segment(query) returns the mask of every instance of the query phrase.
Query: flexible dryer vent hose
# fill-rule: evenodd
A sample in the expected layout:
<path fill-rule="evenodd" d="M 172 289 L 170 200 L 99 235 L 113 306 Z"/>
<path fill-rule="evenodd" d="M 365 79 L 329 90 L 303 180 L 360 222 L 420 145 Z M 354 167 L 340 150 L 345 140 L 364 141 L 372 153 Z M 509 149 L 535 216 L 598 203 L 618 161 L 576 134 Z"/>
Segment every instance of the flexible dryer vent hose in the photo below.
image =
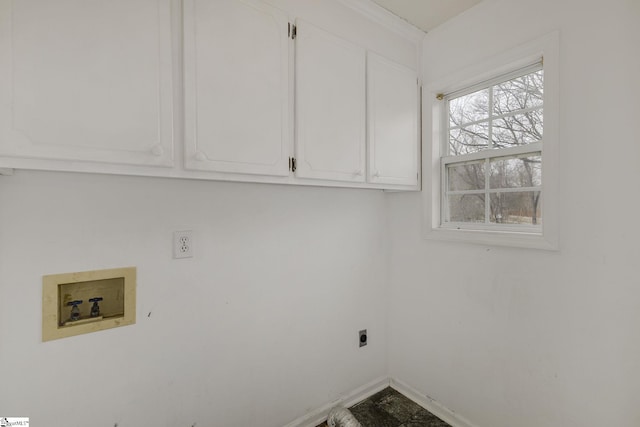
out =
<path fill-rule="evenodd" d="M 327 423 L 329 427 L 362 427 L 362 426 L 348 409 L 340 406 L 335 406 L 330 412 L 328 416 Z"/>

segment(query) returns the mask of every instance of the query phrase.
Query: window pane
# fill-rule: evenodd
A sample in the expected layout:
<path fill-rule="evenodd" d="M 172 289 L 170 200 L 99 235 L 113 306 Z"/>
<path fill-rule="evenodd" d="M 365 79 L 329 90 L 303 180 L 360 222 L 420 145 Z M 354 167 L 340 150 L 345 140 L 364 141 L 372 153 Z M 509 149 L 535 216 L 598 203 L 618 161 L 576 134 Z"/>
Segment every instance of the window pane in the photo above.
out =
<path fill-rule="evenodd" d="M 493 123 L 493 141 L 496 148 L 508 147 L 528 144 L 542 140 L 543 132 L 543 111 L 541 110 L 533 110 L 523 114 L 518 114 L 497 119 Z"/>
<path fill-rule="evenodd" d="M 538 71 L 503 83 L 498 84 L 493 87 L 494 91 L 494 115 L 500 115 L 524 109 L 539 107 L 543 106 L 543 70 Z"/>
<path fill-rule="evenodd" d="M 492 193 L 490 196 L 491 201 L 490 212 L 490 221 L 493 223 L 510 224 L 518 224 L 539 225 L 542 223 L 541 216 L 541 208 L 540 191 L 530 191 L 526 192 Z"/>
<path fill-rule="evenodd" d="M 461 126 L 467 123 L 487 119 L 489 114 L 489 90 L 488 88 L 463 96 L 449 100 L 449 113 L 450 127 Z"/>
<path fill-rule="evenodd" d="M 492 159 L 490 167 L 490 188 L 505 188 L 534 187 L 541 186 L 541 164 L 542 159 L 540 153 L 532 155 Z"/>
<path fill-rule="evenodd" d="M 485 188 L 485 161 L 477 162 L 447 166 L 448 186 L 449 191 L 474 190 L 480 190 Z"/>
<path fill-rule="evenodd" d="M 456 155 L 477 152 L 487 148 L 488 144 L 488 123 L 484 122 L 463 128 L 458 128 L 450 130 L 449 135 L 450 155 Z"/>
<path fill-rule="evenodd" d="M 451 222 L 463 222 L 476 223 L 485 221 L 485 194 L 464 194 L 462 195 L 452 195 L 448 196 L 449 220 Z"/>

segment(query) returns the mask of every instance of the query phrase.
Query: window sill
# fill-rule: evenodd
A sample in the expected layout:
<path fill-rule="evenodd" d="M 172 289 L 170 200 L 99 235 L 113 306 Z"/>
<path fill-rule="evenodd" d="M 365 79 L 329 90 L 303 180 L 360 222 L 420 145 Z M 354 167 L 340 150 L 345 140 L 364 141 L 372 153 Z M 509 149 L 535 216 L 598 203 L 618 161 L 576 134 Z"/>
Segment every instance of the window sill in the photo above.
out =
<path fill-rule="evenodd" d="M 536 233 L 530 233 L 503 231 L 473 230 L 467 229 L 436 228 L 429 227 L 425 230 L 424 237 L 429 240 L 450 241 L 476 244 L 509 247 L 536 249 L 555 251 L 559 250 L 557 240 L 545 238 L 544 234 Z"/>

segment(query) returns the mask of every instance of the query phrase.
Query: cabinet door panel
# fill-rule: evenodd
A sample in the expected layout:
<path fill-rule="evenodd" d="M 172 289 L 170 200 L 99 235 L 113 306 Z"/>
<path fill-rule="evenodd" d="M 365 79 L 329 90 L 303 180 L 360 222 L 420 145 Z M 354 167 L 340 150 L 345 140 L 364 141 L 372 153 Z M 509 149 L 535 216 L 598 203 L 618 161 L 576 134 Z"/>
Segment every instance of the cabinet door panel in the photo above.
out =
<path fill-rule="evenodd" d="M 297 168 L 296 175 L 300 177 L 357 182 L 364 182 L 366 117 L 365 50 L 305 22 L 297 21 L 296 57 L 296 148 Z"/>
<path fill-rule="evenodd" d="M 373 183 L 405 185 L 417 185 L 419 159 L 418 92 L 417 77 L 414 71 L 374 54 L 368 54 L 368 137 L 369 143 L 368 180 Z"/>
<path fill-rule="evenodd" d="M 289 57 L 288 20 L 282 12 L 261 2 L 249 0 L 188 0 L 184 2 L 185 36 L 185 71 L 186 167 L 190 169 L 270 175 L 288 175 L 288 163 L 290 138 L 289 83 Z"/>
<path fill-rule="evenodd" d="M 170 0 L 113 0 L 104 2 L 80 0 L 0 0 L 0 155 L 28 158 L 91 161 L 125 164 L 171 166 L 173 161 L 172 92 Z"/>

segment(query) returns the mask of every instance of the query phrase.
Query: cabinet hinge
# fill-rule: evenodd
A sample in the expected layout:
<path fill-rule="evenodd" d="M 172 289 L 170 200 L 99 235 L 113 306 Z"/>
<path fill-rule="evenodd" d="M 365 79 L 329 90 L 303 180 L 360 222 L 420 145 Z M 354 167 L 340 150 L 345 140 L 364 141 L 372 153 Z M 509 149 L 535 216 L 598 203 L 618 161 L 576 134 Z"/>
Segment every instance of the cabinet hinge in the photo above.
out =
<path fill-rule="evenodd" d="M 295 172 L 296 170 L 296 159 L 292 157 L 290 157 L 289 160 L 289 169 L 291 172 Z"/>
<path fill-rule="evenodd" d="M 297 28 L 295 24 L 291 25 L 290 23 L 290 30 L 289 32 L 291 39 L 295 40 L 297 35 Z"/>

